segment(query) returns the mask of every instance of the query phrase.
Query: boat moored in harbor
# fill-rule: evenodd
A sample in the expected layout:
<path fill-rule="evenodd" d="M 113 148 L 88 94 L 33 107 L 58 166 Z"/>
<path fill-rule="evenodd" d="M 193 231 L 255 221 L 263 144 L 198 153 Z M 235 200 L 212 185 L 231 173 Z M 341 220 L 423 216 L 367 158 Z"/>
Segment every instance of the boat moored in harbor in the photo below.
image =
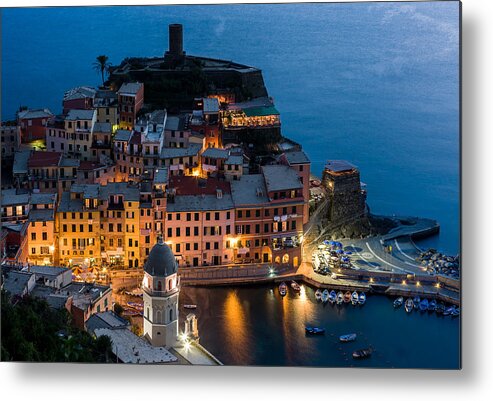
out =
<path fill-rule="evenodd" d="M 344 295 L 344 301 L 345 303 L 349 303 L 351 300 L 351 293 L 350 291 L 346 291 L 346 293 Z"/>
<path fill-rule="evenodd" d="M 355 333 L 350 333 L 352 334 L 348 334 L 342 335 L 339 337 L 339 340 L 342 342 L 348 342 L 355 341 L 357 337 L 357 334 Z"/>
<path fill-rule="evenodd" d="M 360 359 L 369 358 L 371 355 L 373 351 L 371 347 L 368 348 L 357 350 L 352 353 L 352 357 L 355 359 Z"/>
<path fill-rule="evenodd" d="M 287 291 L 287 286 L 285 282 L 282 282 L 279 286 L 279 291 L 280 295 L 284 297 L 286 295 Z"/>
<path fill-rule="evenodd" d="M 344 302 L 344 296 L 342 292 L 340 290 L 337 294 L 336 302 L 339 306 L 340 305 Z"/>
<path fill-rule="evenodd" d="M 408 298 L 405 303 L 405 309 L 407 313 L 413 312 L 412 311 L 414 307 L 414 303 L 412 299 L 410 298 Z"/>
<path fill-rule="evenodd" d="M 366 302 L 366 294 L 363 292 L 359 294 L 359 297 L 358 302 L 360 305 L 364 305 Z"/>
<path fill-rule="evenodd" d="M 306 334 L 315 335 L 320 335 L 325 333 L 325 328 L 316 327 L 306 326 L 305 328 L 305 332 Z"/>
<path fill-rule="evenodd" d="M 329 301 L 332 305 L 333 304 L 336 302 L 337 296 L 336 292 L 333 289 L 329 294 Z"/>
<path fill-rule="evenodd" d="M 319 289 L 317 289 L 315 293 L 315 298 L 319 303 L 322 299 L 322 291 Z"/>
<path fill-rule="evenodd" d="M 429 306 L 429 302 L 428 299 L 423 299 L 419 304 L 419 308 L 421 312 L 427 311 Z"/>
<path fill-rule="evenodd" d="M 396 298 L 393 303 L 394 308 L 398 308 L 401 307 L 404 302 L 404 298 L 401 296 L 397 298 Z"/>
<path fill-rule="evenodd" d="M 297 282 L 293 280 L 292 282 L 291 280 L 291 285 L 290 283 L 292 289 L 296 292 L 300 292 L 301 291 L 301 287 L 300 286 Z"/>
<path fill-rule="evenodd" d="M 183 307 L 186 309 L 196 309 L 197 307 L 197 305 L 195 304 L 185 304 Z"/>
<path fill-rule="evenodd" d="M 324 304 L 328 301 L 329 297 L 329 292 L 326 288 L 322 293 L 322 300 Z"/>
<path fill-rule="evenodd" d="M 359 300 L 359 295 L 357 291 L 354 291 L 351 295 L 351 302 L 353 305 L 357 305 Z"/>

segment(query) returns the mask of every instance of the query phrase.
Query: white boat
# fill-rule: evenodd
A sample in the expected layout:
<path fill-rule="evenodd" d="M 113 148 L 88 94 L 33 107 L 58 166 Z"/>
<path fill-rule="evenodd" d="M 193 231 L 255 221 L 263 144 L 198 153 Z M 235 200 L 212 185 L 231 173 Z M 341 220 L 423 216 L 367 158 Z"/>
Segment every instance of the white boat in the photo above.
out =
<path fill-rule="evenodd" d="M 398 308 L 398 307 L 402 306 L 402 305 L 404 302 L 404 300 L 402 296 L 401 296 L 397 298 L 396 298 L 393 303 L 394 308 Z"/>
<path fill-rule="evenodd" d="M 414 307 L 414 303 L 412 299 L 410 298 L 408 298 L 405 303 L 405 308 L 406 312 L 411 313 Z"/>
<path fill-rule="evenodd" d="M 357 291 L 354 291 L 351 295 L 351 302 L 353 305 L 357 305 L 359 300 L 359 295 Z"/>
<path fill-rule="evenodd" d="M 337 296 L 336 292 L 333 289 L 329 294 L 329 301 L 332 305 L 333 304 L 336 302 Z"/>
<path fill-rule="evenodd" d="M 337 294 L 336 301 L 337 304 L 339 305 L 343 303 L 344 301 L 344 296 L 342 292 L 340 290 Z"/>
<path fill-rule="evenodd" d="M 280 295 L 284 297 L 286 295 L 287 291 L 287 286 L 285 282 L 282 282 L 279 286 L 279 291 Z"/>
<path fill-rule="evenodd" d="M 296 292 L 300 292 L 301 289 L 299 284 L 295 281 L 291 281 L 291 285 L 290 283 L 292 289 Z"/>
<path fill-rule="evenodd" d="M 357 335 L 355 334 L 357 333 L 353 333 L 349 334 L 341 335 L 339 338 L 341 342 L 348 342 L 356 340 Z"/>
<path fill-rule="evenodd" d="M 322 293 L 322 302 L 325 303 L 328 301 L 329 297 L 329 292 L 326 288 Z"/>
<path fill-rule="evenodd" d="M 317 289 L 315 293 L 315 298 L 317 301 L 321 301 L 322 297 L 322 293 L 320 289 Z"/>
<path fill-rule="evenodd" d="M 197 305 L 193 304 L 185 304 L 183 307 L 187 309 L 196 309 L 197 307 Z"/>
<path fill-rule="evenodd" d="M 361 305 L 365 304 L 366 300 L 366 295 L 363 291 L 359 296 L 358 303 Z"/>

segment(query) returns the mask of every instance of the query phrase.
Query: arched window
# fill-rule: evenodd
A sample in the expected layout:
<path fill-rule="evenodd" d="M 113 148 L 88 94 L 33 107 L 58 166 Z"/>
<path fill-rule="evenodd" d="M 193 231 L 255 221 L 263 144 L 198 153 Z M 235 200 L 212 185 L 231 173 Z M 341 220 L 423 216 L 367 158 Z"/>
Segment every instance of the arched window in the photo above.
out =
<path fill-rule="evenodd" d="M 285 264 L 289 262 L 289 256 L 288 254 L 284 254 L 282 259 L 282 263 Z"/>
<path fill-rule="evenodd" d="M 149 319 L 150 310 L 149 307 L 147 307 L 147 312 L 146 314 L 148 321 Z"/>
<path fill-rule="evenodd" d="M 159 311 L 156 311 L 156 323 L 160 324 L 161 322 L 162 324 L 162 316 L 161 311 L 157 310 Z"/>
<path fill-rule="evenodd" d="M 170 323 L 173 319 L 173 309 L 170 309 L 169 312 L 169 317 Z"/>
<path fill-rule="evenodd" d="M 157 291 L 162 291 L 162 284 L 160 280 L 157 282 Z"/>
<path fill-rule="evenodd" d="M 168 289 L 171 290 L 172 288 L 172 282 L 171 278 L 168 282 Z"/>

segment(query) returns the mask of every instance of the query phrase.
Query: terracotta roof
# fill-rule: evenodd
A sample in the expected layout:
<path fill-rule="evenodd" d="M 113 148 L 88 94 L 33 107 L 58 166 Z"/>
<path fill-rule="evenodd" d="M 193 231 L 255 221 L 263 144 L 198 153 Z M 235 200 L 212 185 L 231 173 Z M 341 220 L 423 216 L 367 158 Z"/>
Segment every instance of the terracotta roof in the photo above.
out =
<path fill-rule="evenodd" d="M 40 151 L 35 151 L 30 157 L 28 161 L 28 168 L 39 167 L 45 167 L 58 166 L 62 157 L 62 153 L 58 152 Z"/>
<path fill-rule="evenodd" d="M 191 176 L 171 176 L 169 179 L 169 188 L 174 188 L 177 195 L 216 195 L 216 190 L 221 189 L 223 193 L 231 193 L 230 185 L 229 182 L 223 180 L 219 180 L 215 178 L 201 179 Z"/>

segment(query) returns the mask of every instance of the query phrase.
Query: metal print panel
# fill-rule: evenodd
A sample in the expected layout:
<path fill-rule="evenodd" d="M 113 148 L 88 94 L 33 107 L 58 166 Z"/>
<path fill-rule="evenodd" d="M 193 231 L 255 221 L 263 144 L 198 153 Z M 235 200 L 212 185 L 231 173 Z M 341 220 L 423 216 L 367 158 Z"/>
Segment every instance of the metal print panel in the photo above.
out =
<path fill-rule="evenodd" d="M 460 369 L 461 274 L 460 245 L 460 5 L 459 1 L 244 5 L 14 8 L 2 9 L 2 361 L 115 363 Z"/>

